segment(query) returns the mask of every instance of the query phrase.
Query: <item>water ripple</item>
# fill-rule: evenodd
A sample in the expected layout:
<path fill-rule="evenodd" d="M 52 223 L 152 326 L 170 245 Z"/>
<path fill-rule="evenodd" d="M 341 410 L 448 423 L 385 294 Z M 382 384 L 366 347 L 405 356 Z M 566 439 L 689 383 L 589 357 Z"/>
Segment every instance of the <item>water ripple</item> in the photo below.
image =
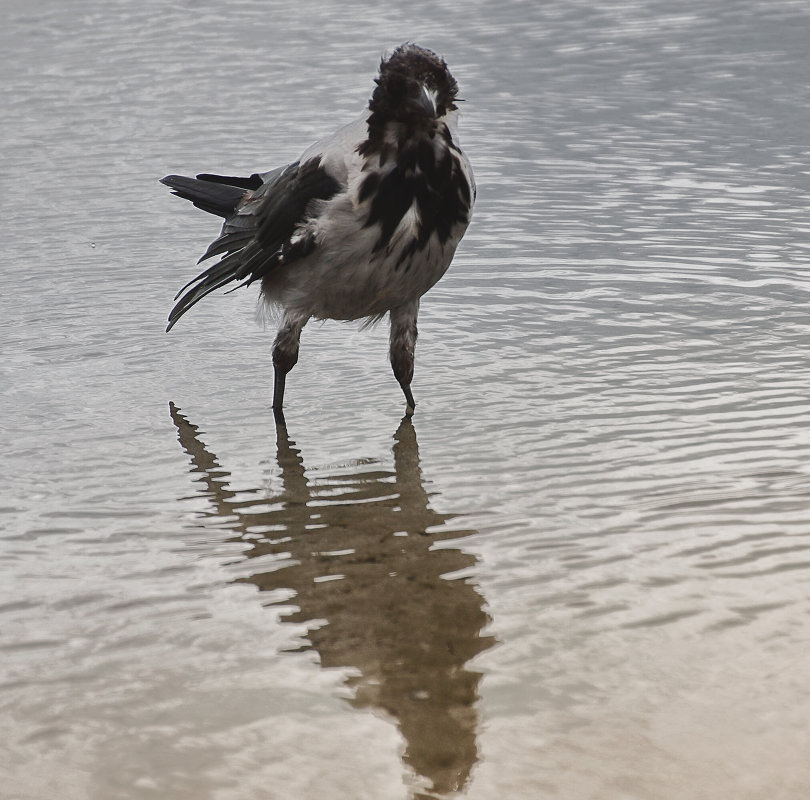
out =
<path fill-rule="evenodd" d="M 423 2 L 376 7 L 354 0 L 309 8 L 244 0 L 221 6 L 87 0 L 32 9 L 12 0 L 4 28 L 5 255 L 14 275 L 1 299 L 4 493 L 0 518 L 4 674 L 0 688 L 3 787 L 14 796 L 247 798 L 279 795 L 346 797 L 433 796 L 632 797 L 804 797 L 810 781 L 805 750 L 810 552 L 810 332 L 807 5 L 793 0 L 521 2 Z M 270 334 L 253 325 L 255 298 L 244 291 L 200 305 L 187 327 L 166 338 L 162 327 L 173 289 L 217 226 L 161 194 L 154 179 L 171 171 L 265 169 L 298 155 L 301 146 L 361 109 L 381 51 L 413 37 L 445 53 L 464 89 L 462 135 L 480 185 L 475 218 L 449 273 L 422 302 L 416 379 L 420 480 L 390 450 L 402 400 L 388 369 L 384 325 L 361 334 L 345 326 L 308 327 L 290 386 L 289 424 L 308 463 L 308 484 L 295 483 L 269 442 Z M 208 428 L 193 435 L 228 467 L 191 472 L 165 408 L 170 397 Z"/>

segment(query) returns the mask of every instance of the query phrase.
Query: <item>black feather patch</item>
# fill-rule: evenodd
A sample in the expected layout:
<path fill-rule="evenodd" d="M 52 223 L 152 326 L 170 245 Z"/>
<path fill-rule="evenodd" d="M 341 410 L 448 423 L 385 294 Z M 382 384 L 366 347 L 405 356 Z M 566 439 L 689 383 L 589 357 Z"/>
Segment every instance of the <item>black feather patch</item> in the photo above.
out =
<path fill-rule="evenodd" d="M 408 175 L 399 165 L 377 180 L 376 190 L 372 194 L 372 199 L 368 216 L 363 227 L 369 227 L 375 224 L 379 224 L 381 229 L 379 237 L 374 247 L 375 253 L 388 246 L 395 231 L 404 216 L 413 203 L 414 199 L 413 175 Z"/>
<path fill-rule="evenodd" d="M 224 218 L 233 213 L 245 193 L 244 189 L 229 185 L 212 184 L 206 181 L 177 175 L 171 175 L 161 178 L 160 182 L 172 188 L 174 194 L 190 201 L 197 207 L 207 212 Z"/>
<path fill-rule="evenodd" d="M 209 293 L 234 281 L 243 281 L 248 284 L 266 275 L 281 262 L 289 263 L 311 252 L 315 245 L 312 238 L 305 235 L 296 238 L 295 233 L 308 219 L 314 202 L 331 199 L 342 186 L 322 168 L 317 157 L 302 164 L 296 162 L 283 169 L 244 179 L 206 175 L 196 179 L 184 178 L 182 183 L 164 181 L 197 204 L 191 192 L 205 192 L 229 198 L 230 206 L 221 236 L 213 242 L 201 260 L 219 254 L 225 254 L 222 259 L 198 275 L 180 291 L 181 296 L 170 313 L 168 330 L 195 304 Z M 233 180 L 242 182 L 242 188 L 233 186 Z M 256 177 L 261 184 L 255 187 Z"/>
<path fill-rule="evenodd" d="M 425 247 L 434 233 L 443 245 L 454 235 L 455 226 L 469 222 L 471 188 L 461 165 L 461 155 L 441 117 L 455 109 L 457 85 L 443 60 L 431 51 L 406 43 L 381 64 L 379 77 L 369 105 L 368 137 L 358 148 L 358 153 L 365 158 L 364 170 L 369 171 L 358 191 L 358 201 L 370 201 L 365 227 L 379 225 L 380 233 L 374 247 L 374 253 L 389 247 L 394 234 L 409 209 L 415 207 L 419 222 L 419 231 L 413 242 L 402 242 L 399 264 L 405 263 L 416 251 Z"/>
<path fill-rule="evenodd" d="M 294 164 L 283 173 L 284 182 L 267 195 L 260 213 L 260 221 L 257 237 L 258 244 L 264 249 L 276 250 L 292 237 L 296 228 L 305 221 L 310 204 L 317 200 L 327 200 L 334 196 L 341 188 L 340 184 L 321 167 L 318 158 L 313 158 L 303 164 Z"/>
<path fill-rule="evenodd" d="M 247 177 L 222 176 L 213 174 L 203 173 L 196 176 L 198 179 L 203 181 L 234 186 L 249 190 L 254 190 L 260 188 L 263 182 L 261 175 L 255 173 Z"/>
<path fill-rule="evenodd" d="M 394 169 L 380 177 L 378 173 L 371 173 L 363 180 L 358 199 L 372 198 L 365 226 L 380 225 L 380 235 L 374 247 L 375 253 L 388 246 L 395 231 L 410 208 L 415 202 L 419 221 L 419 234 L 410 245 L 406 245 L 400 258 L 401 264 L 417 250 L 425 247 L 435 232 L 441 244 L 445 244 L 453 233 L 455 226 L 468 223 L 471 204 L 469 183 L 461 169 L 457 154 L 449 148 L 442 148 L 438 159 L 431 139 L 418 139 L 410 146 L 402 149 Z"/>
<path fill-rule="evenodd" d="M 358 199 L 361 203 L 368 199 L 377 189 L 380 183 L 380 174 L 376 172 L 372 172 L 366 176 L 360 188 L 358 195 Z"/>

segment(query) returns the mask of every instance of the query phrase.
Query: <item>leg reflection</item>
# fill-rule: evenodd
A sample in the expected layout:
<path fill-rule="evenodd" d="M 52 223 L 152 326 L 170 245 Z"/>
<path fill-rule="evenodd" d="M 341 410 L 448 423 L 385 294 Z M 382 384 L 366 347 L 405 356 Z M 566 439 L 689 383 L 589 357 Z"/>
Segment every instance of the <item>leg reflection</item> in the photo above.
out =
<path fill-rule="evenodd" d="M 261 510 L 255 512 L 256 501 L 228 489 L 228 474 L 199 439 L 197 429 L 172 405 L 172 414 L 181 444 L 192 460 L 192 471 L 201 474 L 200 491 L 208 497 L 217 517 L 226 518 L 246 546 L 245 558 L 273 555 L 285 557 L 286 566 L 246 577 L 262 591 L 293 590 L 298 610 L 284 618 L 290 621 L 326 620 L 327 624 L 308 632 L 309 646 L 318 652 L 322 666 L 352 668 L 357 675 L 350 679 L 355 707 L 382 710 L 395 720 L 406 742 L 403 758 L 429 792 L 419 797 L 437 796 L 462 789 L 477 758 L 476 737 L 479 674 L 464 665 L 494 641 L 480 632 L 488 621 L 481 596 L 469 582 L 441 577 L 473 566 L 475 558 L 455 548 L 432 549 L 437 542 L 474 533 L 453 526 L 451 516 L 433 511 L 422 474 L 415 431 L 409 417 L 404 418 L 393 439 L 393 470 L 362 460 L 337 468 L 309 471 L 282 423 L 277 425 L 276 449 L 282 487 L 276 495 L 263 494 Z"/>

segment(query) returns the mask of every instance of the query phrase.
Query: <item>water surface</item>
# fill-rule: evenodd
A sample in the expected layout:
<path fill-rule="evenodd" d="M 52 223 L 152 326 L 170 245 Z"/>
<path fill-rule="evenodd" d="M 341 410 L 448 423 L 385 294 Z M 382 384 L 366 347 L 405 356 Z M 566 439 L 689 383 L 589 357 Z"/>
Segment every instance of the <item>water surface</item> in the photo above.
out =
<path fill-rule="evenodd" d="M 805 798 L 809 789 L 810 575 L 809 243 L 810 9 L 798 2 L 588 2 L 426 4 L 376 11 L 358 3 L 62 3 L 14 1 L 2 31 L 5 291 L 0 299 L 3 486 L 0 508 L 0 777 L 9 798 L 494 798 Z M 272 332 L 257 324 L 251 290 L 208 299 L 167 336 L 164 317 L 218 226 L 155 183 L 163 174 L 263 170 L 295 158 L 311 141 L 362 111 L 381 52 L 413 39 L 446 55 L 466 98 L 461 133 L 480 187 L 474 220 L 449 273 L 422 303 L 412 424 L 388 366 L 385 326 L 310 325 L 303 334 L 301 360 L 288 381 L 287 427 L 276 429 L 270 409 Z"/>

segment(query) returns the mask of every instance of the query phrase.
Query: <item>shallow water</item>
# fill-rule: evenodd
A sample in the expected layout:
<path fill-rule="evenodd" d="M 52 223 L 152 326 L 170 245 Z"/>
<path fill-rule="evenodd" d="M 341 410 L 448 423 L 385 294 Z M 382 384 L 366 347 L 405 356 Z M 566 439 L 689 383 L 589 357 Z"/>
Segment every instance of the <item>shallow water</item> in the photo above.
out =
<path fill-rule="evenodd" d="M 445 2 L 374 11 L 358 3 L 232 3 L 14 2 L 1 32 L 6 290 L 0 299 L 3 489 L 0 510 L 0 776 L 8 798 L 494 798 L 806 798 L 809 789 L 810 465 L 808 220 L 810 103 L 807 4 L 787 1 L 470 3 L 463 14 Z M 164 173 L 266 169 L 294 158 L 308 143 L 362 110 L 380 53 L 409 38 L 444 53 L 463 89 L 462 138 L 480 185 L 475 218 L 450 271 L 422 304 L 412 424 L 386 362 L 386 327 L 309 326 L 288 389 L 287 429 L 276 430 L 270 410 L 272 332 L 257 324 L 250 289 L 203 302 L 169 335 L 162 333 L 172 298 L 218 227 L 155 183 Z"/>

